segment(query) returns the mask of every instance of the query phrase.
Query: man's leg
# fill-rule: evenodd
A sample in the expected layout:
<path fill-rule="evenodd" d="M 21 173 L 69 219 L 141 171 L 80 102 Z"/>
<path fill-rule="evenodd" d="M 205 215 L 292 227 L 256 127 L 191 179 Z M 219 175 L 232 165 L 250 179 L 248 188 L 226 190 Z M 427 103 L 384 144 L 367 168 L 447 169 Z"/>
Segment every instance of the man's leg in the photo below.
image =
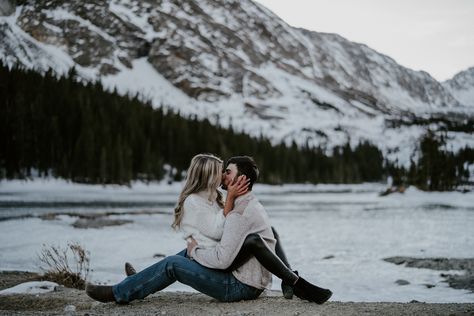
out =
<path fill-rule="evenodd" d="M 223 271 L 210 269 L 202 266 L 198 263 L 186 257 L 176 255 L 168 257 L 136 274 L 127 278 L 120 283 L 112 287 L 116 301 L 120 303 L 127 303 L 136 299 L 140 299 L 165 288 L 176 281 L 190 286 L 200 292 L 208 295 L 221 301 L 235 301 L 249 299 L 255 299 L 260 295 L 261 291 L 246 285 L 237 280 L 231 273 Z"/>
<path fill-rule="evenodd" d="M 294 284 L 298 280 L 298 275 L 288 268 L 282 260 L 271 250 L 268 247 L 259 234 L 249 234 L 246 238 L 236 258 L 230 267 L 225 271 L 232 271 L 236 269 L 246 262 L 250 258 L 253 256 L 270 272 L 282 280 L 290 284 Z"/>
<path fill-rule="evenodd" d="M 287 259 L 282 246 L 281 241 L 277 232 L 273 226 L 272 227 L 272 231 L 276 240 L 275 251 L 276 254 L 285 265 L 290 269 L 291 269 L 290 265 Z M 293 297 L 293 288 L 292 284 L 286 282 L 286 281 L 282 280 L 281 285 L 282 292 L 284 297 L 287 299 L 292 299 Z M 297 271 L 293 271 L 296 273 L 297 275 Z"/>
<path fill-rule="evenodd" d="M 272 225 L 272 231 L 276 240 L 275 252 L 276 254 L 285 265 L 290 269 L 291 269 L 291 267 L 284 252 L 279 235 L 278 234 L 274 227 Z"/>
<path fill-rule="evenodd" d="M 230 268 L 238 268 L 233 264 L 242 264 L 247 260 L 249 256 L 255 256 L 258 261 L 268 270 L 273 274 L 281 279 L 285 284 L 290 286 L 293 291 L 290 293 L 284 293 L 285 297 L 291 298 L 289 294 L 293 293 L 300 298 L 321 304 L 327 301 L 331 297 L 332 293 L 330 290 L 319 287 L 308 282 L 296 274 L 284 264 L 282 260 L 273 253 L 268 247 L 260 235 L 256 234 L 249 234 L 246 238 L 236 259 Z"/>

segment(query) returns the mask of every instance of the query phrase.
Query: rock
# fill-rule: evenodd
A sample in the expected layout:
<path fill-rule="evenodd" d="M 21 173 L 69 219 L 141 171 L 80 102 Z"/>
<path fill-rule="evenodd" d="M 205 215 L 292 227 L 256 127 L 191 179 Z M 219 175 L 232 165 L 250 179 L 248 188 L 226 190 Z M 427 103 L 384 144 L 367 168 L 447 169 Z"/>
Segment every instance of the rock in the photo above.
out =
<path fill-rule="evenodd" d="M 46 221 L 58 220 L 57 214 L 51 213 L 46 213 L 48 214 L 40 215 L 39 218 Z"/>
<path fill-rule="evenodd" d="M 402 279 L 398 279 L 400 280 L 395 281 L 396 284 L 401 285 L 401 286 L 410 284 L 411 283 L 407 281 Z"/>
<path fill-rule="evenodd" d="M 406 267 L 417 268 L 421 268 L 442 271 L 459 270 L 466 272 L 462 274 L 439 273 L 441 277 L 445 278 L 450 287 L 456 289 L 464 289 L 474 291 L 474 258 L 422 258 L 400 257 L 393 257 L 382 259 L 385 261 L 399 265 L 404 263 Z"/>
<path fill-rule="evenodd" d="M 329 255 L 324 257 L 323 256 L 323 260 L 326 260 L 335 258 L 335 256 L 333 255 Z"/>
<path fill-rule="evenodd" d="M 73 305 L 67 305 L 64 309 L 65 316 L 66 315 L 71 316 L 76 315 L 76 307 Z"/>
<path fill-rule="evenodd" d="M 404 264 L 407 260 L 407 258 L 403 257 L 392 257 L 383 259 L 385 261 L 396 264 L 397 265 Z"/>
<path fill-rule="evenodd" d="M 387 189 L 386 190 L 386 191 L 380 193 L 379 196 L 386 196 L 393 193 L 404 193 L 406 189 L 404 186 L 399 186 L 395 187 L 391 187 Z"/>
<path fill-rule="evenodd" d="M 108 226 L 117 226 L 130 223 L 134 222 L 131 220 L 107 219 L 109 218 L 107 218 L 81 218 L 77 220 L 71 225 L 75 228 L 79 228 L 83 229 L 90 228 L 100 228 Z"/>

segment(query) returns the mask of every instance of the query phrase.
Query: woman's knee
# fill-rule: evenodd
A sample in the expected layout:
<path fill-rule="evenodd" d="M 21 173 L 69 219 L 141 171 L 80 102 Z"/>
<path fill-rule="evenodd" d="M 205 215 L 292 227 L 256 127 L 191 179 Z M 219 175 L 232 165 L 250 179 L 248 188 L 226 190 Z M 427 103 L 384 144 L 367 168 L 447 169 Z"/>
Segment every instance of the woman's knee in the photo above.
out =
<path fill-rule="evenodd" d="M 178 254 L 178 255 L 169 256 L 162 260 L 165 260 L 165 270 L 168 276 L 171 277 L 175 277 L 175 269 L 181 267 L 186 267 L 189 263 L 190 259 Z"/>

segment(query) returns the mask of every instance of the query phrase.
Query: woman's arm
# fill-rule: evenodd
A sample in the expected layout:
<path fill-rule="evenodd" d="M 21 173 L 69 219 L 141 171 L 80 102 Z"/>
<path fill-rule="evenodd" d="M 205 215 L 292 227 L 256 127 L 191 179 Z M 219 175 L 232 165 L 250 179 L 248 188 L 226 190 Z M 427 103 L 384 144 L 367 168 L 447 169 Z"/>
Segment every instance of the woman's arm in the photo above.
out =
<path fill-rule="evenodd" d="M 232 184 L 228 185 L 227 189 L 227 193 L 224 210 L 224 216 L 228 216 L 226 215 L 231 212 L 234 206 L 234 202 L 236 198 L 246 193 L 247 193 L 250 179 L 247 179 L 245 175 L 241 175 Z"/>

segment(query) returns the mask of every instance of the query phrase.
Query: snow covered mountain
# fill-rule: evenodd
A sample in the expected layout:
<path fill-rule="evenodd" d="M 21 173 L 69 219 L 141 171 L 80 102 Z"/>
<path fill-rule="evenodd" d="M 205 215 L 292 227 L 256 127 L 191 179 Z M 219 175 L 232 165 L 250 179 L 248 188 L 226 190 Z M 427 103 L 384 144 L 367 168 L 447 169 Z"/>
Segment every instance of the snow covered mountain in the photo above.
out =
<path fill-rule="evenodd" d="M 216 124 L 229 125 L 253 135 L 263 134 L 276 142 L 283 140 L 324 146 L 329 149 L 350 141 L 353 145 L 365 139 L 381 148 L 388 158 L 406 165 L 412 155 L 416 155 L 418 140 L 428 128 L 437 129 L 443 127 L 440 117 L 456 125 L 474 117 L 473 98 L 460 92 L 474 87 L 471 81 L 458 79 L 441 84 L 425 72 L 417 72 L 399 65 L 392 59 L 362 44 L 351 42 L 335 34 L 320 33 L 292 27 L 261 5 L 250 0 L 235 1 L 195 0 L 137 0 L 37 1 L 21 1 L 22 6 L 3 0 L 0 10 L 0 57 L 8 65 L 18 64 L 41 71 L 51 68 L 60 73 L 67 72 L 73 65 L 84 80 L 99 80 L 106 86 L 125 94 L 138 92 L 157 106 L 161 105 L 178 110 L 183 114 L 195 114 Z M 465 145 L 474 147 L 473 135 L 459 132 L 449 132 L 447 149 L 455 151 Z"/>
<path fill-rule="evenodd" d="M 443 86 L 460 102 L 466 105 L 474 106 L 474 66 L 468 69 L 457 74 L 451 79 L 443 82 Z"/>

